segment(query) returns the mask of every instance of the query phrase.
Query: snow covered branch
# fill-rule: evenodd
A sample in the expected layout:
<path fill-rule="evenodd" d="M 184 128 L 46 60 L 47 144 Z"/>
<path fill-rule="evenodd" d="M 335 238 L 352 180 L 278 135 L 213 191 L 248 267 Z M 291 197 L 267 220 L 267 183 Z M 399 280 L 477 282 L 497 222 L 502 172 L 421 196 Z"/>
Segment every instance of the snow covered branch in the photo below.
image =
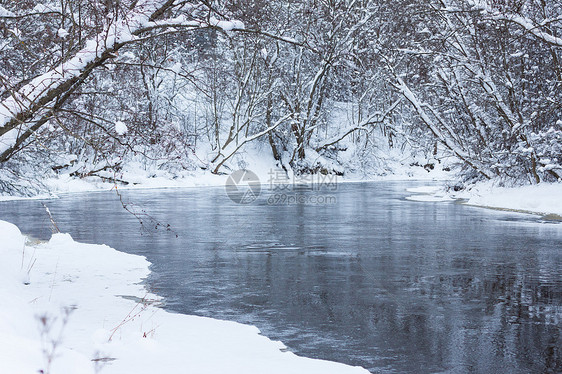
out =
<path fill-rule="evenodd" d="M 537 25 L 533 23 L 533 21 L 528 18 L 518 15 L 514 14 L 510 14 L 494 13 L 489 18 L 494 20 L 498 20 L 511 22 L 520 26 L 527 32 L 542 41 L 553 46 L 558 48 L 562 48 L 562 37 L 557 37 L 547 32 L 542 30 L 542 26 Z"/>
<path fill-rule="evenodd" d="M 557 48 L 562 48 L 562 38 L 556 36 L 549 32 L 544 30 L 545 25 L 561 21 L 560 18 L 549 20 L 548 19 L 538 24 L 531 19 L 520 14 L 506 12 L 493 9 L 481 1 L 468 0 L 467 2 L 471 7 L 473 9 L 483 11 L 485 18 L 497 21 L 505 21 L 513 23 L 523 28 L 528 33 L 540 40 Z"/>
<path fill-rule="evenodd" d="M 398 99 L 383 113 L 374 113 L 367 118 L 356 125 L 343 130 L 343 134 L 336 136 L 326 140 L 315 148 L 316 152 L 331 146 L 341 141 L 351 134 L 358 131 L 369 131 L 373 129 L 373 125 L 383 123 L 388 116 L 396 109 L 402 100 L 403 99 Z"/>
<path fill-rule="evenodd" d="M 291 117 L 291 113 L 280 118 L 273 124 L 269 127 L 254 134 L 239 140 L 237 144 L 231 142 L 226 148 L 221 150 L 219 154 L 224 156 L 221 161 L 217 163 L 217 164 L 213 170 L 213 173 L 217 174 L 224 163 L 240 150 L 245 144 L 261 137 L 269 133 L 274 130 L 282 124 Z"/>
<path fill-rule="evenodd" d="M 61 104 L 61 98 L 69 99 L 65 94 L 84 81 L 96 68 L 101 66 L 108 60 L 115 57 L 116 52 L 127 44 L 137 41 L 142 34 L 155 29 L 175 27 L 191 28 L 216 27 L 228 30 L 244 28 L 242 23 L 234 21 L 230 22 L 217 20 L 212 17 L 209 22 L 192 20 L 184 15 L 171 19 L 161 20 L 157 19 L 174 6 L 176 0 L 142 0 L 134 3 L 134 7 L 128 10 L 124 15 L 107 25 L 102 32 L 84 43 L 84 47 L 62 63 L 35 78 L 17 90 L 9 90 L 9 96 L 0 102 L 0 162 L 4 161 L 11 156 L 22 141 L 22 136 L 28 137 L 30 132 L 35 131 L 37 126 L 36 117 L 41 117 Z M 13 17 L 13 13 L 1 8 L 2 15 Z M 57 101 L 57 105 L 53 105 L 53 101 Z"/>
<path fill-rule="evenodd" d="M 396 81 L 395 88 L 409 101 L 425 124 L 439 141 L 444 145 L 458 157 L 480 173 L 489 180 L 494 174 L 492 170 L 476 161 L 451 138 L 441 131 L 437 123 L 434 122 L 429 114 L 424 109 L 427 105 L 421 102 L 401 78 L 397 76 Z"/>

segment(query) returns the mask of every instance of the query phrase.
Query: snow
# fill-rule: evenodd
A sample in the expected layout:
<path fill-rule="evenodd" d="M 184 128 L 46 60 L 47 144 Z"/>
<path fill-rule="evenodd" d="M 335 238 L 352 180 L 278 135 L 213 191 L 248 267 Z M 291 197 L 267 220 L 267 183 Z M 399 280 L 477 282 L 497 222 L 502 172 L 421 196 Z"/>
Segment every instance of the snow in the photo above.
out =
<path fill-rule="evenodd" d="M 405 190 L 408 192 L 414 193 L 414 195 L 408 196 L 405 198 L 408 200 L 424 202 L 432 202 L 453 201 L 455 200 L 443 192 L 443 188 L 440 186 L 420 186 L 422 187 L 409 188 Z"/>
<path fill-rule="evenodd" d="M 170 66 L 170 70 L 172 70 L 175 74 L 179 74 L 181 72 L 182 68 L 182 64 L 180 62 L 176 62 L 171 68 Z"/>
<path fill-rule="evenodd" d="M 235 29 L 244 29 L 244 25 L 243 22 L 236 20 L 227 21 L 219 20 L 213 17 L 210 17 L 209 23 L 211 26 L 215 26 L 220 28 L 224 30 L 225 31 L 231 31 Z"/>
<path fill-rule="evenodd" d="M 445 186 L 424 186 L 407 189 L 407 192 L 415 193 L 405 199 L 416 201 L 452 201 L 456 199 L 462 199 L 467 200 L 465 204 L 476 206 L 517 211 L 542 215 L 551 215 L 562 216 L 562 183 L 544 183 L 533 185 L 527 185 L 515 187 L 505 187 L 497 186 L 494 181 L 488 181 L 479 183 L 459 192 L 446 191 Z"/>
<path fill-rule="evenodd" d="M 69 234 L 54 234 L 48 243 L 27 243 L 17 227 L 7 222 L 0 221 L 0 258 L 1 305 L 0 310 L 0 372 L 21 374 L 38 372 L 87 374 L 96 373 L 101 364 L 101 373 L 134 373 L 139 374 L 160 372 L 213 373 L 319 373 L 369 373 L 364 369 L 327 361 L 304 358 L 282 350 L 286 348 L 281 342 L 272 341 L 261 335 L 256 327 L 201 317 L 169 313 L 158 307 L 159 297 L 148 293 L 140 283 L 149 273 L 148 263 L 144 257 L 126 254 L 106 246 L 76 243 Z"/>
<path fill-rule="evenodd" d="M 562 183 L 544 183 L 510 188 L 493 186 L 491 183 L 484 183 L 477 186 L 467 193 L 468 200 L 467 204 L 478 206 L 508 209 L 546 215 L 555 215 L 562 216 Z"/>
<path fill-rule="evenodd" d="M 117 121 L 115 124 L 115 130 L 117 134 L 121 136 L 127 133 L 128 129 L 126 125 L 126 124 L 121 121 Z"/>
<path fill-rule="evenodd" d="M 441 188 L 438 186 L 422 186 L 418 187 L 412 188 L 407 188 L 406 191 L 409 192 L 421 194 L 429 194 L 438 192 Z"/>
<path fill-rule="evenodd" d="M 452 201 L 456 200 L 452 198 L 447 196 L 441 196 L 421 195 L 414 195 L 406 197 L 407 200 L 423 202 L 440 202 Z"/>
<path fill-rule="evenodd" d="M 13 13 L 1 6 L 0 7 L 0 17 L 13 17 L 15 16 L 14 13 Z"/>
<path fill-rule="evenodd" d="M 57 32 L 58 37 L 62 39 L 66 38 L 69 34 L 69 33 L 66 29 L 62 28 L 60 28 Z"/>
<path fill-rule="evenodd" d="M 37 13 L 43 13 L 58 12 L 62 12 L 62 7 L 51 4 L 38 4 L 33 8 L 32 12 Z"/>

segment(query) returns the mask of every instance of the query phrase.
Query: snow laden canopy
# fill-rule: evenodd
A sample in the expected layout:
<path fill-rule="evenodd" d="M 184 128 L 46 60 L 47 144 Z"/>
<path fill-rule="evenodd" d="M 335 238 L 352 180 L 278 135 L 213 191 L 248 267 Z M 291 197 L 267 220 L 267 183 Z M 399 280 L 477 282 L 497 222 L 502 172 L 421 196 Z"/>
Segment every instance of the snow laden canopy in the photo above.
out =
<path fill-rule="evenodd" d="M 133 163 L 177 174 L 202 169 L 216 174 L 247 166 L 253 152 L 287 173 L 340 173 L 387 174 L 389 165 L 432 167 L 439 165 L 457 171 L 463 180 L 503 179 L 526 183 L 559 181 L 562 169 L 562 2 L 554 0 L 518 2 L 507 0 L 395 0 L 312 2 L 305 0 L 202 1 L 160 0 L 30 0 L 6 3 L 0 10 L 0 161 L 0 172 L 21 171 L 38 160 L 45 160 L 39 169 L 78 176 L 107 178 L 110 172 L 120 173 Z"/>
<path fill-rule="evenodd" d="M 216 28 L 228 31 L 245 28 L 241 22 L 215 19 L 213 10 L 206 2 L 192 3 L 176 0 L 140 0 L 130 2 L 127 7 L 121 7 L 119 12 L 115 12 L 115 16 L 99 25 L 100 32 L 84 42 L 82 48 L 59 64 L 28 82 L 12 82 L 10 77 L 0 77 L 3 84 L 13 88 L 0 104 L 0 162 L 7 160 L 38 128 L 45 124 L 68 99 L 71 93 L 97 68 L 113 57 L 124 46 L 164 32 L 171 27 L 192 30 L 206 28 Z M 59 12 L 62 10 L 51 7 L 37 5 L 29 14 Z M 0 7 L 0 17 L 9 18 L 21 18 L 28 14 L 16 14 Z"/>

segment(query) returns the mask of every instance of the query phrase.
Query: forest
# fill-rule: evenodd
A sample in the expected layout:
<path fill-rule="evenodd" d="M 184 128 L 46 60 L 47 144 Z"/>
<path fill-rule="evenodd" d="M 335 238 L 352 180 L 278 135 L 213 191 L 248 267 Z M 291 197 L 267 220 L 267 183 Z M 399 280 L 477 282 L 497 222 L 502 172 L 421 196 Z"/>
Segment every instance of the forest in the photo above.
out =
<path fill-rule="evenodd" d="M 456 178 L 466 183 L 492 179 L 511 184 L 534 184 L 561 180 L 562 171 L 562 3 L 556 0 L 242 0 L 199 1 L 189 0 L 0 0 L 0 191 L 29 195 L 41 188 L 37 181 L 48 175 L 66 172 L 77 178 L 98 177 L 126 184 L 120 172 L 133 162 L 148 170 L 165 170 L 172 174 L 202 169 L 217 175 L 244 167 L 245 152 L 250 148 L 275 160 L 276 166 L 296 174 L 318 173 L 339 175 L 358 170 L 367 175 L 380 173 L 386 153 L 416 155 L 428 169 L 445 160 L 456 165 Z"/>
<path fill-rule="evenodd" d="M 436 373 L 562 373 L 562 0 L 0 0 L 0 301 L 0 373 L 152 374 L 156 373 L 303 374 Z"/>

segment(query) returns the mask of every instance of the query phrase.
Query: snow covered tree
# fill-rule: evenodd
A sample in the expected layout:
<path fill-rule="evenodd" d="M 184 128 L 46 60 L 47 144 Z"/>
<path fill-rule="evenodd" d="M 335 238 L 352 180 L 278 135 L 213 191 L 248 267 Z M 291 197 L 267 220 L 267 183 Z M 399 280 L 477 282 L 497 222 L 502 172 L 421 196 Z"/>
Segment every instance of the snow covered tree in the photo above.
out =
<path fill-rule="evenodd" d="M 240 23 L 219 20 L 216 11 L 208 2 L 186 2 L 174 0 L 118 1 L 67 1 L 38 4 L 28 1 L 7 4 L 0 7 L 0 14 L 5 32 L 3 51 L 5 61 L 14 61 L 4 64 L 1 72 L 2 98 L 0 105 L 0 162 L 6 161 L 31 141 L 41 127 L 56 118 L 61 109 L 74 98 L 77 90 L 97 72 L 117 57 L 119 52 L 127 46 L 141 43 L 173 33 L 204 29 L 215 29 L 230 30 L 244 27 Z"/>
<path fill-rule="evenodd" d="M 464 162 L 473 171 L 485 178 L 499 177 L 516 180 L 525 179 L 535 184 L 543 180 L 559 179 L 558 169 L 552 166 L 550 155 L 541 159 L 537 151 L 544 139 L 536 135 L 552 128 L 556 134 L 561 113 L 560 101 L 561 93 L 559 49 L 555 35 L 561 25 L 560 6 L 555 3 L 541 2 L 539 6 L 533 2 L 494 2 L 486 4 L 469 1 L 447 1 L 443 0 L 422 5 L 426 19 L 423 23 L 424 27 L 419 33 L 427 35 L 422 39 L 410 42 L 407 48 L 402 48 L 402 63 L 392 67 L 395 78 L 395 87 L 411 104 L 417 117 L 446 149 Z M 548 13 L 552 20 L 531 21 L 528 14 Z M 531 24 L 550 24 L 543 32 L 540 27 L 530 32 Z"/>
<path fill-rule="evenodd" d="M 298 172 L 341 172 L 340 155 L 353 147 L 357 164 L 364 164 L 364 157 L 374 157 L 382 141 L 392 146 L 405 145 L 413 152 L 450 155 L 462 162 L 464 178 L 500 178 L 533 182 L 559 180 L 562 170 L 558 149 L 562 120 L 562 5 L 553 0 L 402 0 L 391 2 L 379 0 L 204 1 L 160 0 L 0 0 L 0 169 L 15 171 L 18 165 L 43 162 L 56 169 L 64 168 L 79 176 L 104 174 L 99 171 L 118 170 L 126 159 L 169 170 L 182 170 L 199 167 L 219 174 L 243 162 L 239 156 L 250 142 L 260 142 L 283 169 Z"/>

